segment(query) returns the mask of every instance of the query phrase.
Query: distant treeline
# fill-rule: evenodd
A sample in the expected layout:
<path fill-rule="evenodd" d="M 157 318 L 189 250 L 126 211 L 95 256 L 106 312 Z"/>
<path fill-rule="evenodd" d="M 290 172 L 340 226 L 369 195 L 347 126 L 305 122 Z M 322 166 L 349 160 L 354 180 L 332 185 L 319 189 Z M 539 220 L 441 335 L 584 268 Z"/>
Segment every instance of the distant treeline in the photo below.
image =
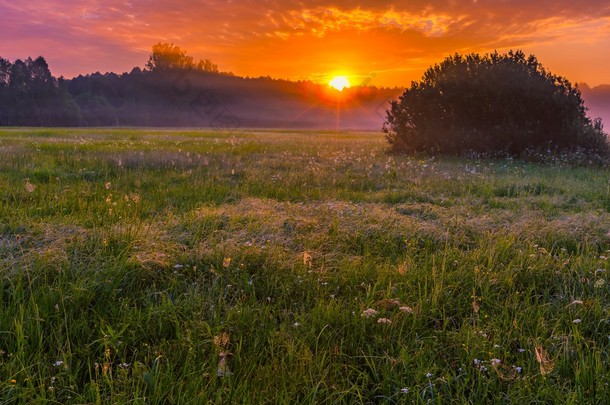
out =
<path fill-rule="evenodd" d="M 156 44 L 145 69 L 135 68 L 130 73 L 96 73 L 68 79 L 53 77 L 44 58 L 10 61 L 0 57 L 0 126 L 98 126 L 213 127 L 223 129 L 233 129 L 243 127 L 348 128 L 381 129 L 389 99 L 401 94 L 399 89 L 383 89 L 365 86 L 351 88 L 339 93 L 323 85 L 307 82 L 295 82 L 265 78 L 241 78 L 228 73 L 220 73 L 216 65 L 206 59 L 196 63 L 180 49 L 169 44 Z"/>
<path fill-rule="evenodd" d="M 385 119 L 389 101 L 397 98 L 405 90 L 396 88 L 377 88 L 366 85 L 349 88 L 340 93 L 327 86 L 306 81 L 296 82 L 273 79 L 269 77 L 245 78 L 218 71 L 218 66 L 208 59 L 196 61 L 183 50 L 173 44 L 159 43 L 152 47 L 152 52 L 143 69 L 136 67 L 128 73 L 95 73 L 68 79 L 54 78 L 44 57 L 12 61 L 0 57 L 0 126 L 126 126 L 175 127 L 212 127 L 222 129 L 232 129 L 252 127 L 324 128 L 333 129 L 380 129 Z M 592 89 L 582 84 L 583 93 L 591 117 L 601 116 L 607 123 L 610 103 L 610 90 L 602 86 Z"/>

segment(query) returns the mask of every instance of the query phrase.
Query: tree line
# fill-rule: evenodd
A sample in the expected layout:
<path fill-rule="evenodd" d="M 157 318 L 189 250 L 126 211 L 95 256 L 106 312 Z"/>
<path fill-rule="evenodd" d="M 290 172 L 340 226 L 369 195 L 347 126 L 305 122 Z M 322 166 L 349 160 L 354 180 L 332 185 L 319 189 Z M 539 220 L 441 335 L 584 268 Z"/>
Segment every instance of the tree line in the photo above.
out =
<path fill-rule="evenodd" d="M 196 60 L 175 44 L 159 43 L 152 47 L 152 53 L 143 68 L 137 67 L 126 73 L 93 73 L 69 79 L 53 77 L 44 58 L 11 61 L 0 58 L 0 126 L 138 126 L 167 127 L 211 127 L 229 129 L 240 127 L 275 127 L 324 128 L 335 127 L 337 102 L 324 101 L 322 96 L 326 86 L 308 82 L 294 82 L 266 77 L 256 78 L 238 77 L 229 72 L 221 72 L 216 64 L 209 59 Z M 345 127 L 379 129 L 387 101 L 398 94 L 397 89 L 380 89 L 366 86 L 345 90 L 343 94 L 352 103 L 349 112 L 345 104 L 342 113 Z M 362 115 L 363 108 L 371 113 Z"/>

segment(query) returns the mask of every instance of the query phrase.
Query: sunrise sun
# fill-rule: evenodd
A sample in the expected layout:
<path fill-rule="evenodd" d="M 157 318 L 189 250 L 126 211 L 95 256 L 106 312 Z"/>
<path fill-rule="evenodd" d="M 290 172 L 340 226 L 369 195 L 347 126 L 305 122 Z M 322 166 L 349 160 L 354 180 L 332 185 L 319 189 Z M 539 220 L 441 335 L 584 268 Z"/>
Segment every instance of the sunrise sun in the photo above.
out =
<path fill-rule="evenodd" d="M 346 88 L 349 88 L 351 85 L 347 77 L 345 76 L 335 76 L 329 81 L 329 85 L 339 91 L 341 91 Z"/>

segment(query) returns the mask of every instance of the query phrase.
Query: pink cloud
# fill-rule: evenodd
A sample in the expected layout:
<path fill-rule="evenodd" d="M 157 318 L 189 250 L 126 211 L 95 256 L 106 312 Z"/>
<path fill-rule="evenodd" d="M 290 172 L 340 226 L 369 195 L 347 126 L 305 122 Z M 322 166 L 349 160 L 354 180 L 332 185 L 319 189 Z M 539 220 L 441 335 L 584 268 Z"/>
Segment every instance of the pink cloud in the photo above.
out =
<path fill-rule="evenodd" d="M 534 2 L 530 0 L 400 1 L 363 1 L 341 0 L 330 1 L 230 0 L 152 1 L 138 0 L 79 0 L 19 2 L 0 0 L 0 55 L 11 59 L 42 55 L 46 57 L 55 73 L 69 76 L 96 71 L 128 71 L 134 66 L 144 66 L 152 44 L 161 41 L 173 42 L 186 49 L 196 57 L 210 57 L 223 69 L 246 75 L 272 74 L 287 77 L 306 76 L 327 68 L 338 52 L 344 52 L 353 67 L 362 71 L 403 72 L 426 66 L 453 52 L 489 51 L 520 47 L 529 52 L 551 49 L 549 44 L 565 43 L 572 55 L 553 54 L 558 69 L 575 70 L 572 66 L 587 48 L 580 44 L 599 45 L 598 55 L 581 56 L 600 64 L 610 61 L 610 37 L 610 3 L 600 0 L 583 2 L 545 0 Z M 610 74 L 582 66 L 577 80 L 610 81 Z M 408 75 L 399 84 L 413 78 Z"/>

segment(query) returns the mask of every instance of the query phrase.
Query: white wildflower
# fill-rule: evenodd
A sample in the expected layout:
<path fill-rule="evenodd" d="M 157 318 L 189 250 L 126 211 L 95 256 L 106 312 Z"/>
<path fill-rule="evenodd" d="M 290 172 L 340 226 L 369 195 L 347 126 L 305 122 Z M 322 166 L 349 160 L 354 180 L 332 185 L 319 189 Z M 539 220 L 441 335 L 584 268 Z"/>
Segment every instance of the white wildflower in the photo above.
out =
<path fill-rule="evenodd" d="M 408 306 L 402 306 L 398 308 L 401 312 L 409 314 L 413 314 L 414 312 L 412 308 Z"/>
<path fill-rule="evenodd" d="M 374 309 L 370 308 L 369 308 L 362 312 L 361 316 L 367 318 L 369 318 L 377 315 L 378 313 L 378 311 Z"/>

